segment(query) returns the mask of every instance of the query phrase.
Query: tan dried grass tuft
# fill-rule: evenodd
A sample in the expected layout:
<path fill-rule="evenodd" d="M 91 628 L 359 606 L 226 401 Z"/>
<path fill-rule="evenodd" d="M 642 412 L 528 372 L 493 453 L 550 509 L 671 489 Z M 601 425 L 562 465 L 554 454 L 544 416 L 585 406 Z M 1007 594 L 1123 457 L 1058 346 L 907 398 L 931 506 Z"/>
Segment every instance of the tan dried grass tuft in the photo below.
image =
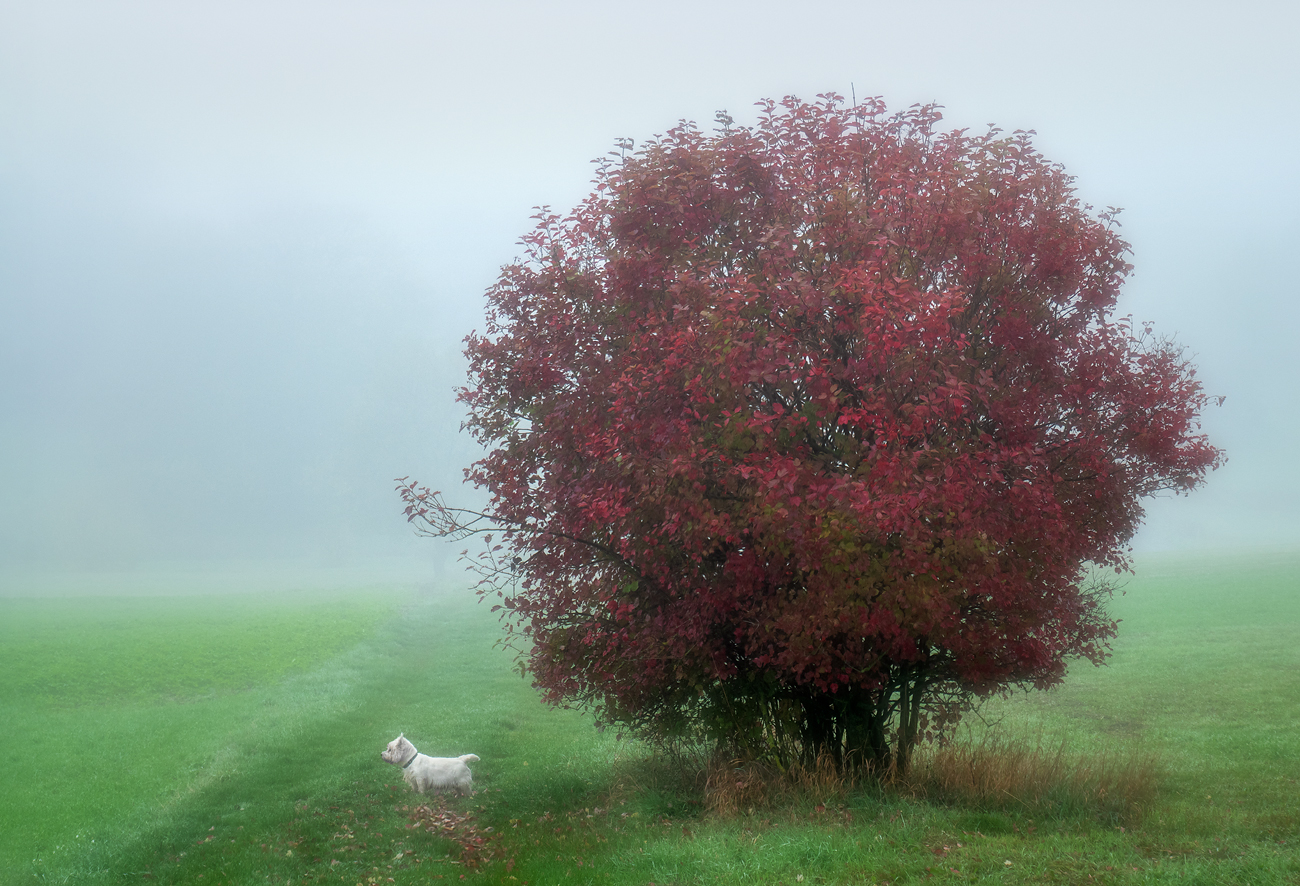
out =
<path fill-rule="evenodd" d="M 784 770 L 758 762 L 719 756 L 712 759 L 707 768 L 704 806 L 709 813 L 725 817 L 755 809 L 796 803 L 800 801 L 813 801 L 823 804 L 842 799 L 847 791 L 856 784 L 856 779 L 836 765 L 830 755 L 821 755 L 814 765 L 796 763 Z"/>
<path fill-rule="evenodd" d="M 931 748 L 919 753 L 907 775 L 892 780 L 893 789 L 945 803 L 991 809 L 1019 809 L 1044 814 L 1087 814 L 1111 820 L 1129 820 L 1139 817 L 1155 798 L 1158 784 L 1158 766 L 1155 756 L 1139 749 L 1116 753 L 1077 755 L 1069 752 L 1064 742 L 1049 746 L 1040 741 L 989 738 L 974 744 L 952 744 Z"/>
<path fill-rule="evenodd" d="M 781 776 L 779 771 L 754 761 L 716 757 L 707 765 L 704 804 L 707 811 L 712 814 L 725 817 L 733 816 L 754 808 L 767 805 L 770 799 L 772 783 Z"/>
<path fill-rule="evenodd" d="M 953 743 L 919 750 L 908 773 L 901 776 L 891 772 L 875 782 L 888 793 L 901 794 L 945 805 L 985 810 L 1021 811 L 1043 816 L 1081 815 L 1124 823 L 1138 819 L 1154 800 L 1158 784 L 1158 767 L 1155 755 L 1136 749 L 1126 752 L 1085 755 L 1071 753 L 1064 742 L 1053 744 L 1020 739 L 988 738 L 972 743 Z M 759 762 L 716 755 L 705 769 L 704 806 L 709 813 L 725 817 L 765 808 L 813 803 L 824 804 L 839 803 L 862 779 L 862 774 L 842 769 L 828 756 L 821 756 L 814 765 L 795 764 L 784 770 Z"/>

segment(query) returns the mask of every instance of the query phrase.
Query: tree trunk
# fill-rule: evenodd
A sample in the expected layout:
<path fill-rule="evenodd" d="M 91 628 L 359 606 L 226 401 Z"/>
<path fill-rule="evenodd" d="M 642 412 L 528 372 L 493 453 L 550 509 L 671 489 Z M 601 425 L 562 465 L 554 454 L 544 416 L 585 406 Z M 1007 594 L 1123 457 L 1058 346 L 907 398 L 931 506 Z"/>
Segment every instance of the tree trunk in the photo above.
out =
<path fill-rule="evenodd" d="M 926 684 L 924 667 L 920 665 L 902 667 L 898 685 L 899 701 L 899 722 L 897 732 L 897 745 L 895 753 L 895 771 L 897 775 L 905 775 L 910 765 L 913 751 L 919 739 L 921 705 Z"/>
<path fill-rule="evenodd" d="M 800 700 L 804 711 L 803 736 L 804 764 L 810 766 L 815 765 L 819 756 L 824 753 L 829 753 L 837 766 L 842 765 L 842 755 L 840 747 L 841 730 L 837 720 L 834 700 L 826 693 L 810 692 Z"/>
<path fill-rule="evenodd" d="M 845 729 L 845 760 L 848 765 L 872 772 L 879 772 L 888 766 L 890 750 L 886 738 L 886 728 L 888 720 L 888 705 L 883 707 L 864 690 L 854 690 L 847 702 L 844 717 Z"/>

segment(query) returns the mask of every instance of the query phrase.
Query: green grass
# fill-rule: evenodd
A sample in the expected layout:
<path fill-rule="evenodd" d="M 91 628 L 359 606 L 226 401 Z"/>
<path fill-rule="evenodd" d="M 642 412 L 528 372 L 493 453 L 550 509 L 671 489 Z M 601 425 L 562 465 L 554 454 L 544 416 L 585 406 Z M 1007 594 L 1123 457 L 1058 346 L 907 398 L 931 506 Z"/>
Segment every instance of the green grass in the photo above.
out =
<path fill-rule="evenodd" d="M 353 647 L 393 613 L 394 605 L 374 593 L 351 598 L 305 595 L 138 598 L 104 597 L 0 600 L 0 755 L 5 775 L 0 831 L 0 872 L 31 865 L 40 871 L 64 858 L 96 858 L 134 832 L 142 820 L 162 819 L 244 764 L 245 737 L 268 724 L 285 724 L 334 693 L 321 679 L 340 677 L 340 653 Z"/>
<path fill-rule="evenodd" d="M 262 686 L 294 670 L 303 671 L 355 645 L 391 614 L 393 607 L 375 592 L 354 598 L 325 597 L 299 592 L 273 596 L 111 597 L 0 600 L 0 697 L 75 706 L 101 703 L 191 701 L 213 694 Z"/>
<path fill-rule="evenodd" d="M 1146 558 L 1113 611 L 1124 620 L 1110 667 L 1077 666 L 1061 688 L 987 705 L 971 731 L 1102 759 L 1138 754 L 1157 761 L 1157 794 L 1142 816 L 1081 807 L 968 799 L 946 805 L 917 793 L 846 788 L 829 782 L 788 803 L 720 817 L 704 813 L 698 777 L 596 729 L 578 713 L 545 708 L 498 648 L 496 618 L 464 590 L 425 593 L 379 588 L 357 594 L 127 598 L 0 599 L 0 772 L 0 883 L 427 883 L 431 882 L 649 884 L 886 883 L 1300 883 L 1300 554 Z M 378 752 L 401 730 L 429 754 L 477 753 L 475 796 L 421 805 Z"/>
<path fill-rule="evenodd" d="M 1066 685 L 1053 692 L 1031 694 L 988 712 L 1036 729 L 1071 736 L 1076 745 L 1139 744 L 1157 752 L 1163 765 L 1165 797 L 1156 818 L 1169 817 L 1183 833 L 1201 838 L 1215 834 L 1228 819 L 1256 839 L 1295 838 L 1300 817 L 1300 603 L 1300 555 L 1273 553 L 1214 557 L 1149 556 L 1112 608 L 1122 621 L 1109 667 L 1075 666 Z"/>

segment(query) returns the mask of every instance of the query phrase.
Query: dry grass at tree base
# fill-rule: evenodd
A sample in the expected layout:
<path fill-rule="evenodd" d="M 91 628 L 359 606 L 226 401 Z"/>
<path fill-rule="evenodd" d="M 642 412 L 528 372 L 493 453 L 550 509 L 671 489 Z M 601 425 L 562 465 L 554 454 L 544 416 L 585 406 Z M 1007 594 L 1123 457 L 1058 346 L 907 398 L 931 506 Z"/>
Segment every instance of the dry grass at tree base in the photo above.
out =
<path fill-rule="evenodd" d="M 919 756 L 907 777 L 898 781 L 894 789 L 939 802 L 990 809 L 1019 810 L 1049 814 L 1084 814 L 1107 822 L 1137 821 L 1156 799 L 1159 769 L 1156 756 L 1138 748 L 1119 753 L 1072 755 L 1063 741 L 1053 746 L 1017 739 L 988 739 L 978 744 L 953 744 L 937 747 Z"/>
<path fill-rule="evenodd" d="M 886 793 L 979 810 L 1021 811 L 1039 815 L 1080 815 L 1117 823 L 1137 821 L 1151 805 L 1157 794 L 1158 766 L 1154 755 L 1138 750 L 1117 754 L 1072 755 L 1064 742 L 1052 745 L 1022 739 L 986 738 L 979 741 L 955 742 L 920 749 L 906 775 L 891 773 L 875 783 Z M 754 810 L 811 801 L 819 803 L 842 802 L 849 791 L 862 785 L 863 778 L 842 770 L 826 755 L 811 766 L 796 764 L 783 772 L 756 762 L 715 757 L 707 766 L 705 780 L 705 808 L 712 814 L 725 817 Z"/>
<path fill-rule="evenodd" d="M 796 763 L 783 771 L 761 762 L 729 758 L 724 755 L 716 755 L 708 762 L 705 772 L 704 807 L 709 814 L 720 817 L 728 817 L 754 810 L 790 804 L 804 799 L 823 803 L 833 800 L 840 800 L 855 783 L 854 777 L 844 772 L 826 754 L 820 757 L 815 765 L 809 766 Z"/>

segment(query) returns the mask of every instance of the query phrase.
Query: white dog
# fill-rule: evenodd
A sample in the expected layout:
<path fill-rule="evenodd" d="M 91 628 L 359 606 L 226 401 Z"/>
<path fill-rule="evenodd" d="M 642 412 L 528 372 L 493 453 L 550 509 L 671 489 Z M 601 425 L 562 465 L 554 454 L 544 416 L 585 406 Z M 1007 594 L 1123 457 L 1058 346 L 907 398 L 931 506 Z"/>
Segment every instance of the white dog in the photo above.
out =
<path fill-rule="evenodd" d="M 398 738 L 389 743 L 381 758 L 388 763 L 402 767 L 405 780 L 416 791 L 420 793 L 453 790 L 462 795 L 469 793 L 472 788 L 472 775 L 466 763 L 478 762 L 480 758 L 473 754 L 466 754 L 459 757 L 432 757 L 419 753 L 410 741 L 400 734 Z"/>

